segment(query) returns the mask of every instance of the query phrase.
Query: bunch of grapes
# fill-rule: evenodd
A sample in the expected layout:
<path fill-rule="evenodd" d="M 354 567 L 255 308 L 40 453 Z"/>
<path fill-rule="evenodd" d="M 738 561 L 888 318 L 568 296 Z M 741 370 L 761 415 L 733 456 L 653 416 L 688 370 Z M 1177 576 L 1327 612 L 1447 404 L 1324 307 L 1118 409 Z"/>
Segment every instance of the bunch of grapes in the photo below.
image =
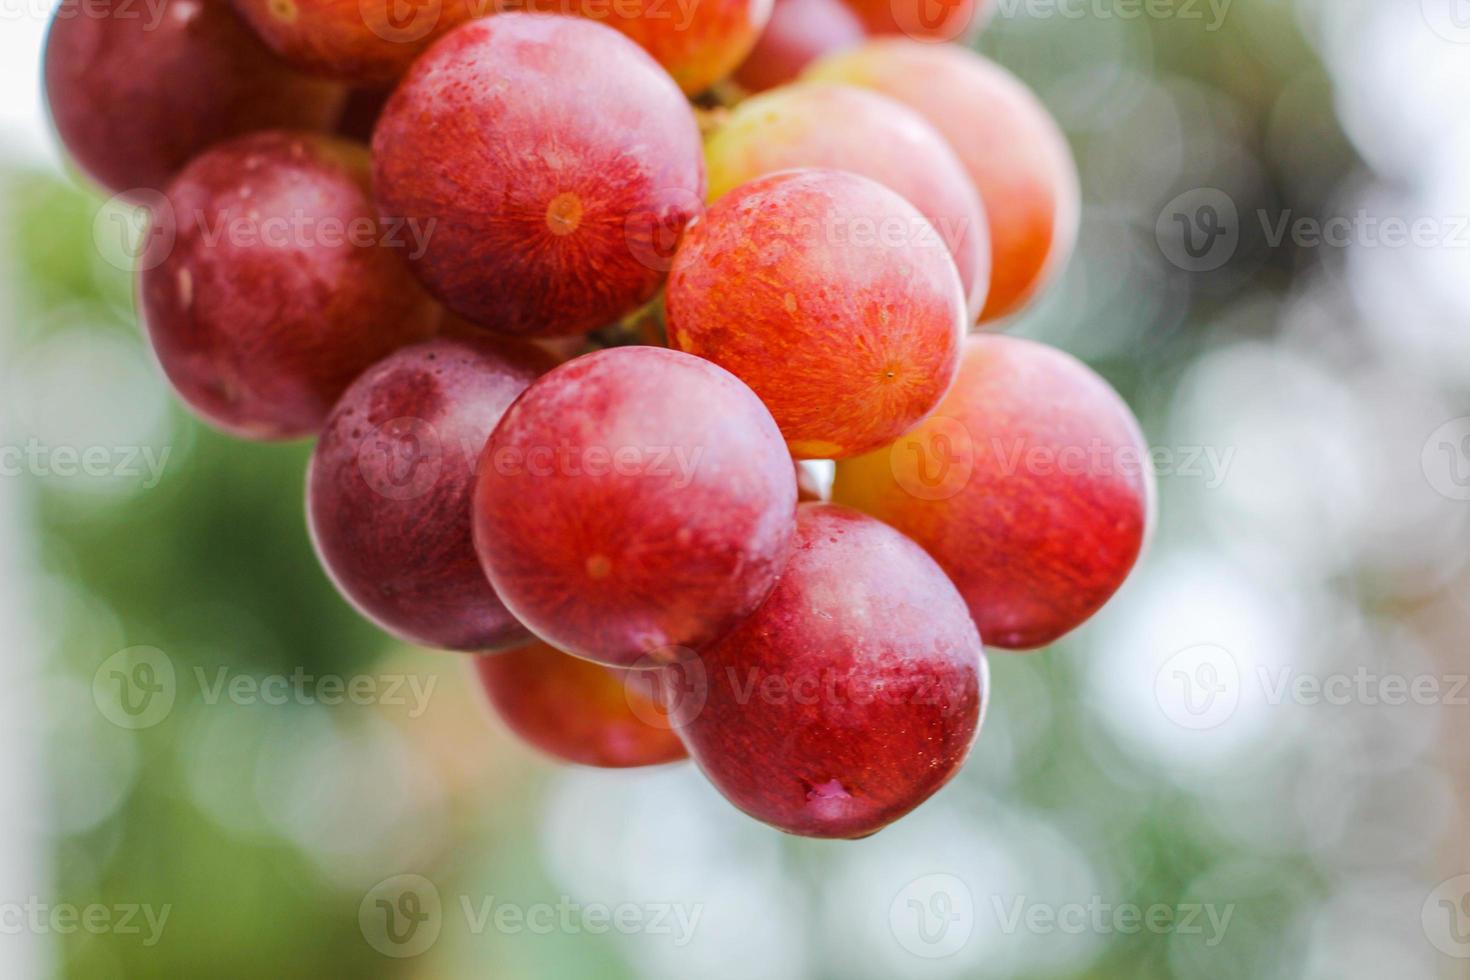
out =
<path fill-rule="evenodd" d="M 363 0 L 169 0 L 155 23 L 107 0 L 65 0 L 49 38 L 45 80 L 56 129 L 81 170 L 150 212 L 136 295 L 161 369 L 190 409 L 228 434 L 261 441 L 317 437 L 305 494 L 311 535 L 325 570 L 349 602 L 388 632 L 420 646 L 467 652 L 492 707 L 524 739 L 567 762 L 623 768 L 691 758 L 736 807 L 787 832 L 820 837 L 866 837 L 919 805 L 955 775 L 976 739 L 988 694 L 984 643 L 1005 650 L 1038 649 L 1080 625 L 1113 596 L 1139 557 L 1153 518 L 1153 482 L 1137 421 L 1105 381 L 1067 354 L 995 330 L 1047 285 L 1073 249 L 1080 209 L 1076 169 L 1062 134 L 1035 97 L 1005 70 L 953 42 L 978 15 L 974 2 L 947 5 L 929 22 L 917 0 L 744 0 L 527 3 L 430 0 L 405 21 Z"/>

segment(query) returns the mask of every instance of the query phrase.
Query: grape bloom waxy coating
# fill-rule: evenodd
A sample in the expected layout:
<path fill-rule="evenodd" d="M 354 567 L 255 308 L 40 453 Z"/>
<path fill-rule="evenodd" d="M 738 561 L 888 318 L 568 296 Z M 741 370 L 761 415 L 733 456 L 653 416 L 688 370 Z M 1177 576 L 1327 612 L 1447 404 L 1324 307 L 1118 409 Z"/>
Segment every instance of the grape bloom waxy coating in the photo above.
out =
<path fill-rule="evenodd" d="M 332 580 L 362 613 L 383 628 L 409 642 L 445 649 L 482 653 L 531 639 L 498 598 L 483 574 L 473 547 L 470 508 L 477 463 L 487 438 L 506 409 L 526 387 L 556 364 L 551 356 L 530 345 L 481 333 L 437 339 L 399 350 L 368 370 L 347 390 L 329 418 L 314 453 L 308 477 L 308 514 L 313 543 Z"/>
<path fill-rule="evenodd" d="M 439 315 L 410 273 L 402 255 L 413 244 L 386 231 L 369 199 L 369 159 L 363 147 L 327 137 L 264 131 L 216 147 L 193 161 L 168 188 L 168 207 L 157 209 L 138 287 L 141 314 L 160 363 L 183 400 L 215 426 L 243 438 L 288 439 L 311 435 L 320 428 L 337 398 L 362 371 L 398 347 L 432 335 Z"/>
<path fill-rule="evenodd" d="M 932 559 L 904 535 L 857 511 L 826 504 L 804 504 L 799 508 L 794 556 L 773 593 L 737 630 L 689 663 L 668 668 L 676 677 L 661 687 L 678 695 L 688 714 L 670 700 L 670 713 L 694 760 L 728 799 L 751 816 L 792 833 L 817 837 L 857 838 L 870 835 L 914 809 L 941 788 L 963 764 L 980 726 L 988 672 L 980 638 L 959 594 Z"/>
<path fill-rule="evenodd" d="M 785 565 L 793 532 L 797 488 L 792 463 L 774 421 L 756 396 L 734 376 L 708 361 L 661 348 L 624 346 L 585 355 L 555 369 L 526 390 L 497 426 L 481 457 L 474 503 L 474 542 L 489 579 L 512 613 L 543 640 L 568 653 L 614 666 L 649 667 L 696 651 L 727 633 L 764 600 Z"/>
<path fill-rule="evenodd" d="M 382 214 L 432 224 L 435 231 L 414 270 L 450 310 L 487 328 L 510 335 L 575 334 L 603 326 L 637 309 L 657 292 L 667 264 L 660 240 L 678 233 L 703 202 L 705 177 L 698 126 L 678 86 L 648 55 L 617 31 L 587 19 L 509 12 L 468 23 L 453 31 L 417 61 L 383 111 L 374 136 L 375 189 Z"/>
<path fill-rule="evenodd" d="M 772 412 L 795 457 L 834 458 L 863 453 L 894 440 L 932 411 L 953 380 L 967 317 L 959 274 L 939 234 L 913 205 L 873 180 L 845 172 L 812 169 L 782 172 L 753 180 L 725 195 L 688 229 L 675 257 L 666 294 L 670 345 L 721 364 L 750 385 Z"/>
<path fill-rule="evenodd" d="M 967 339 L 958 381 L 932 418 L 889 448 L 838 464 L 832 498 L 878 517 L 924 546 L 956 583 L 988 645 L 1009 649 L 1032 649 L 1053 642 L 1092 616 L 1120 587 L 1141 555 L 1153 517 L 1155 491 L 1147 444 L 1129 407 L 1102 378 L 1071 356 L 1038 342 L 982 333 Z"/>

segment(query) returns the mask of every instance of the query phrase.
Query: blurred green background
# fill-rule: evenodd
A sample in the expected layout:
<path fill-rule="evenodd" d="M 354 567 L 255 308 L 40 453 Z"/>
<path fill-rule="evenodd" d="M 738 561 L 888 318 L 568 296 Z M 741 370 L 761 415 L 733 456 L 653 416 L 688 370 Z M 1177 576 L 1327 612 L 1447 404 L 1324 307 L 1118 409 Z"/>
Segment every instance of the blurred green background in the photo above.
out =
<path fill-rule="evenodd" d="M 1076 352 L 1113 380 L 1140 416 L 1161 468 L 1162 522 L 1147 563 L 1096 621 L 1045 654 L 992 657 L 992 709 L 968 769 L 914 816 L 860 844 L 787 839 L 731 810 L 687 765 L 630 774 L 557 769 L 511 741 L 472 698 L 458 658 L 402 647 L 360 621 L 333 592 L 309 550 L 300 501 L 307 447 L 255 447 L 208 432 L 180 411 L 139 338 L 113 209 L 56 169 L 37 124 L 33 78 L 11 79 L 31 100 L 8 110 L 0 167 L 0 405 L 0 584 L 8 657 L 0 793 L 0 972 L 6 976 L 128 977 L 851 978 L 1377 978 L 1470 976 L 1470 860 L 1466 835 L 1470 522 L 1470 175 L 1470 22 L 1453 0 L 1005 1 L 978 46 L 1033 84 L 1069 131 L 1081 165 L 1086 209 L 1081 245 L 1064 279 L 1012 329 Z M 439 907 L 413 957 L 386 956 L 365 915 L 407 875 Z M 143 662 L 173 674 L 173 702 L 144 718 L 105 709 L 110 685 Z M 3 54 L 31 73 L 46 11 L 9 8 Z M 373 685 L 361 703 L 322 704 L 322 676 Z M 1414 243 L 1390 241 L 1390 218 L 1431 229 Z M 93 473 L 69 473 L 67 452 L 99 448 Z M 1210 255 L 1181 237 L 1234 229 Z"/>

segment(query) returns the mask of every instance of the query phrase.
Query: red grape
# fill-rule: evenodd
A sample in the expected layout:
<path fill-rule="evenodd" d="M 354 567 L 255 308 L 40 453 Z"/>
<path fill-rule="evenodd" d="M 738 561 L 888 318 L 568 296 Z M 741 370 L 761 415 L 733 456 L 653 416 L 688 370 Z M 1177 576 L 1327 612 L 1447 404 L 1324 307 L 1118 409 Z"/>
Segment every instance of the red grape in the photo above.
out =
<path fill-rule="evenodd" d="M 657 256 L 659 234 L 677 232 L 698 208 L 706 188 L 698 128 L 679 88 L 642 50 L 615 31 L 589 20 L 511 12 L 472 22 L 457 29 L 417 62 L 388 104 L 375 135 L 376 190 L 382 213 L 435 222 L 436 233 L 414 266 L 425 283 L 449 308 L 474 322 L 507 334 L 537 335 L 582 333 L 619 319 L 655 295 L 663 275 Z"/>
<path fill-rule="evenodd" d="M 434 340 L 397 351 L 368 370 L 348 389 L 328 420 L 314 454 L 308 478 L 308 513 L 315 550 L 338 588 L 367 617 L 404 640 L 425 646 L 468 651 L 493 650 L 531 638 L 495 595 L 480 566 L 473 547 L 470 505 L 478 457 L 496 423 L 517 395 L 556 362 L 539 348 L 482 334 L 478 336 Z"/>
<path fill-rule="evenodd" d="M 953 379 L 966 320 L 963 293 L 952 257 L 934 229 L 915 208 L 892 191 L 865 177 L 829 170 L 797 170 L 761 177 L 730 192 L 689 228 L 675 258 L 666 295 L 669 338 L 673 347 L 714 360 L 749 384 L 771 411 L 797 458 L 823 458 L 856 455 L 892 441 L 934 409 Z"/>
<path fill-rule="evenodd" d="M 870 835 L 917 807 L 944 785 L 963 764 L 980 726 L 986 686 L 986 664 L 980 638 L 959 594 L 931 558 L 905 536 L 856 511 L 823 503 L 799 507 L 794 554 L 776 589 L 755 614 L 693 662 L 668 669 L 680 679 L 662 686 L 690 697 L 669 709 L 692 757 L 725 796 L 745 813 L 790 833 L 816 837 L 856 838 Z"/>
<path fill-rule="evenodd" d="M 791 460 L 769 413 L 739 380 L 710 362 L 659 347 L 618 347 L 589 354 L 558 367 L 529 388 L 498 423 L 481 459 L 474 506 L 475 545 L 493 586 L 512 613 L 542 639 L 569 653 L 616 666 L 646 665 L 683 656 L 678 647 L 696 650 L 724 635 L 765 598 L 785 564 L 793 531 L 796 490 Z"/>
<path fill-rule="evenodd" d="M 63 0 L 53 19 L 46 48 L 44 70 L 47 103 L 56 130 L 77 166 L 110 193 L 160 191 L 196 155 L 223 140 L 265 128 L 330 129 L 346 96 L 341 86 L 301 76 L 282 65 L 234 14 L 225 0 L 165 0 L 160 4 L 135 4 L 127 0 Z M 134 202 L 148 201 L 149 195 L 132 194 Z"/>
<path fill-rule="evenodd" d="M 269 131 L 244 137 L 207 151 L 186 168 L 168 189 L 168 207 L 159 207 L 139 283 L 139 306 L 161 365 L 186 403 L 215 426 L 248 439 L 286 439 L 312 434 L 321 427 L 334 402 L 361 371 L 396 348 L 432 334 L 438 312 L 409 274 L 401 254 L 417 247 L 422 229 L 380 223 L 368 195 L 369 161 L 361 146 L 320 136 Z"/>
<path fill-rule="evenodd" d="M 627 672 L 569 656 L 537 640 L 511 651 L 474 658 L 474 669 L 496 715 L 522 740 L 562 761 L 589 766 L 618 768 L 653 765 L 682 760 L 688 756 L 678 736 L 662 721 L 661 709 L 638 685 L 625 682 Z"/>
<path fill-rule="evenodd" d="M 794 80 L 808 64 L 826 54 L 859 44 L 867 37 L 861 21 L 844 0 L 776 0 L 770 19 L 747 59 L 737 69 L 733 79 L 748 91 L 761 91 Z"/>
<path fill-rule="evenodd" d="M 1121 586 L 1140 555 L 1151 519 L 1154 487 L 1146 445 L 1130 409 L 1105 381 L 1068 354 L 1029 340 L 980 334 L 967 339 L 958 381 L 933 417 L 891 447 L 838 465 L 833 499 L 857 507 L 898 528 L 927 549 L 956 583 L 988 645 L 1009 649 L 1028 649 L 1048 644 L 1084 622 Z"/>

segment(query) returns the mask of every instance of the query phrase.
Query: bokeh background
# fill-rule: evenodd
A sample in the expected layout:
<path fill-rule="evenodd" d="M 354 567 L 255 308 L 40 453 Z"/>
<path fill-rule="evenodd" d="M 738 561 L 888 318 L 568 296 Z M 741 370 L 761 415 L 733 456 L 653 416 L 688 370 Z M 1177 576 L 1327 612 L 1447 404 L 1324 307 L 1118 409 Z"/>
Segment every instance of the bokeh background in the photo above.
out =
<path fill-rule="evenodd" d="M 1087 208 L 1079 252 L 1062 282 L 1011 329 L 1064 346 L 1112 379 L 1140 415 L 1161 473 L 1162 522 L 1145 565 L 1099 618 L 1051 650 L 1027 657 L 994 654 L 992 709 L 968 769 L 915 815 L 861 844 L 787 839 L 728 808 L 688 765 L 628 774 L 557 769 L 517 744 L 479 709 L 458 658 L 402 647 L 361 622 L 331 590 L 309 550 L 300 501 L 307 448 L 248 446 L 206 431 L 179 410 L 138 336 L 122 244 L 127 217 L 64 173 L 43 122 L 36 76 L 48 2 L 2 0 L 0 18 L 0 608 L 6 671 L 0 702 L 0 974 L 7 977 L 790 978 L 1357 978 L 1470 976 L 1470 657 L 1470 111 L 1470 2 L 1445 0 L 1006 0 L 977 45 L 1032 83 L 1067 128 L 1081 166 Z M 409 882 L 420 899 L 421 931 L 405 958 L 359 915 Z M 116 682 L 144 662 L 170 694 L 138 715 L 118 710 Z M 330 705 L 321 678 L 358 692 Z"/>

